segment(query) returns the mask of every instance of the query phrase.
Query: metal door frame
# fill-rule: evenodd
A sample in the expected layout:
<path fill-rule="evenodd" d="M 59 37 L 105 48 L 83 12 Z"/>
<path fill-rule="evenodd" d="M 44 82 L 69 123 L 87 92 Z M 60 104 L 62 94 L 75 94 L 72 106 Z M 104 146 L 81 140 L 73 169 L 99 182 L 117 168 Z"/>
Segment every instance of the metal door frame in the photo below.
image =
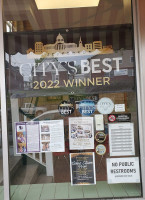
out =
<path fill-rule="evenodd" d="M 139 7 L 145 0 L 132 0 L 133 13 L 134 31 L 135 56 L 136 64 L 136 72 L 137 88 L 138 110 L 139 128 L 140 150 L 141 167 L 142 175 L 141 173 L 142 182 L 143 194 L 143 198 L 137 198 L 140 199 L 145 199 L 145 175 L 144 177 L 145 171 L 145 138 L 144 134 L 145 126 L 145 78 L 145 67 L 142 65 L 145 65 L 145 45 L 141 45 L 145 43 L 143 43 L 142 39 L 145 34 L 145 29 L 143 29 L 141 25 L 142 25 L 143 18 L 141 18 L 141 15 Z M 6 94 L 5 73 L 4 52 L 3 28 L 3 19 L 2 15 L 3 7 L 2 0 L 0 0 L 0 74 L 1 96 L 1 111 L 2 127 L 2 131 L 3 163 L 3 174 L 4 180 L 3 185 L 4 183 L 4 200 L 10 200 L 10 193 L 9 174 L 8 153 L 8 144 L 7 123 L 6 101 Z M 145 6 L 144 9 L 145 11 Z M 129 199 L 131 198 L 126 198 Z"/>
<path fill-rule="evenodd" d="M 4 48 L 3 31 L 3 13 L 2 15 L 3 7 L 3 2 L 4 1 L 0 0 L 0 62 L 0 77 L 1 95 L 1 115 L 2 133 L 2 141 L 3 165 L 3 176 L 4 194 L 4 199 L 7 200 L 5 199 L 9 200 L 10 193 L 9 178 L 9 172 L 8 155 L 8 143 L 7 120 L 6 103 L 6 91 L 5 72 L 4 55 Z"/>

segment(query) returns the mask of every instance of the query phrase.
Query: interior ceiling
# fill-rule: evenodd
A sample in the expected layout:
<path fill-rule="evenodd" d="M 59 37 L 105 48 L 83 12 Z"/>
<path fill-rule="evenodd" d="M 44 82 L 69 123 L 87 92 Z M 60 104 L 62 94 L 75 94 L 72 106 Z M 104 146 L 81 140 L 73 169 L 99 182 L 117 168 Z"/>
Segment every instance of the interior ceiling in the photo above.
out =
<path fill-rule="evenodd" d="M 65 9 L 43 10 L 38 10 L 36 5 L 35 0 L 4 0 L 4 21 L 29 21 L 33 30 L 57 29 L 62 28 L 84 27 L 95 26 L 113 25 L 118 24 L 125 24 L 132 23 L 131 14 L 131 0 L 100 0 L 99 6 L 97 7 Z"/>

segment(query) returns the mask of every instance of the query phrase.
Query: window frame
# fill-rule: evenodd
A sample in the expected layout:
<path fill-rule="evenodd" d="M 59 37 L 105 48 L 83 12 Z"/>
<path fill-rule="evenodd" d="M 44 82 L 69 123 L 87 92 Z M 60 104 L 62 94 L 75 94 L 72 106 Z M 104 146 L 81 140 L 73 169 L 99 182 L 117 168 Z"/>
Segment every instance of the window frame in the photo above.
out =
<path fill-rule="evenodd" d="M 144 177 L 145 171 L 145 140 L 144 136 L 145 124 L 143 120 L 145 119 L 145 96 L 144 91 L 145 81 L 143 77 L 145 73 L 145 69 L 143 69 L 143 64 L 145 64 L 145 59 L 143 53 L 143 51 L 145 47 L 143 49 L 141 38 L 142 35 L 145 34 L 145 30 L 141 30 L 141 27 L 139 27 L 140 17 L 141 14 L 139 8 L 139 2 L 143 3 L 144 0 L 132 0 L 133 15 L 134 33 L 135 56 L 136 64 L 136 81 L 137 87 L 138 109 L 139 129 L 140 149 L 141 171 L 142 187 L 143 197 L 137 199 L 145 199 L 145 175 Z M 7 122 L 6 101 L 6 92 L 5 77 L 4 50 L 3 29 L 3 21 L 2 16 L 3 6 L 2 2 L 4 1 L 0 0 L 0 37 L 1 41 L 0 46 L 0 58 L 1 62 L 0 73 L 1 83 L 0 81 L 1 87 L 1 101 L 2 129 L 2 136 L 3 150 L 2 148 L 3 154 L 3 166 L 4 188 L 4 200 L 9 200 L 10 198 L 10 193 L 9 174 L 8 153 L 8 143 L 7 126 Z M 130 200 L 130 197 L 126 199 Z M 141 20 L 143 20 L 142 17 Z"/>

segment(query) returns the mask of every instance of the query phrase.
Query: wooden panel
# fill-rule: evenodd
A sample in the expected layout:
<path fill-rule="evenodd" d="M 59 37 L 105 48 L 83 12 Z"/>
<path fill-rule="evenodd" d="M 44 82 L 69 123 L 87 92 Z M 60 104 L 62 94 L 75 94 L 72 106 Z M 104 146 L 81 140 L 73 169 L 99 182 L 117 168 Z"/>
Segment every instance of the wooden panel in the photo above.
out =
<path fill-rule="evenodd" d="M 55 183 L 53 184 L 44 184 L 41 194 L 40 200 L 49 199 L 47 198 L 51 199 L 54 199 L 55 197 L 55 192 L 56 184 Z"/>
<path fill-rule="evenodd" d="M 10 196 L 12 197 L 16 190 L 18 186 L 19 185 L 12 185 L 10 188 Z"/>
<path fill-rule="evenodd" d="M 83 198 L 83 187 L 81 186 L 71 186 L 69 183 L 69 199 Z"/>
<path fill-rule="evenodd" d="M 0 194 L 3 190 L 3 186 L 0 186 Z"/>
<path fill-rule="evenodd" d="M 112 184 L 109 185 L 112 193 L 114 197 L 127 197 L 128 196 L 122 185 L 123 184 L 113 184 L 111 185 Z"/>
<path fill-rule="evenodd" d="M 55 199 L 68 199 L 68 189 L 69 185 L 70 184 L 66 183 L 61 184 L 63 183 L 58 183 L 56 184 Z"/>
<path fill-rule="evenodd" d="M 43 200 L 64 199 L 87 199 L 94 198 L 92 199 L 101 198 L 113 198 L 134 197 L 141 196 L 141 189 L 140 184 L 112 184 L 108 185 L 106 181 L 98 181 L 96 185 L 81 186 L 73 186 L 72 187 L 70 183 L 54 183 L 44 184 L 26 185 L 22 185 L 16 186 L 18 185 L 11 186 L 11 200 L 34 200 L 32 199 L 39 200 Z M 3 187 L 0 187 L 0 199 L 4 200 L 3 199 Z"/>
<path fill-rule="evenodd" d="M 113 195 L 111 191 L 110 192 L 110 188 L 108 184 L 106 183 L 108 182 L 102 181 L 101 182 L 97 182 L 96 185 L 98 194 L 100 198 L 104 198 L 107 197 L 105 198 L 109 197 L 107 198 L 111 197 L 109 198 L 113 197 Z"/>
<path fill-rule="evenodd" d="M 4 199 L 3 186 L 0 186 L 0 200 L 3 200 Z"/>
<path fill-rule="evenodd" d="M 124 189 L 128 195 L 129 196 L 133 196 L 131 197 L 137 196 L 141 196 L 141 191 L 139 191 L 137 185 L 135 184 L 123 184 L 124 188 Z"/>
<path fill-rule="evenodd" d="M 31 185 L 27 195 L 26 198 L 26 200 L 30 200 L 34 199 L 35 200 L 39 200 L 41 195 L 43 184 L 34 184 L 36 185 Z"/>
<path fill-rule="evenodd" d="M 97 192 L 97 190 L 96 185 L 91 185 L 89 186 L 83 186 L 83 190 L 84 198 L 98 198 L 99 196 Z"/>
<path fill-rule="evenodd" d="M 12 199 L 10 200 L 24 200 L 27 194 L 30 187 L 30 185 L 19 185 L 16 189 L 14 194 L 12 195 Z M 12 189 L 12 186 L 11 187 Z"/>

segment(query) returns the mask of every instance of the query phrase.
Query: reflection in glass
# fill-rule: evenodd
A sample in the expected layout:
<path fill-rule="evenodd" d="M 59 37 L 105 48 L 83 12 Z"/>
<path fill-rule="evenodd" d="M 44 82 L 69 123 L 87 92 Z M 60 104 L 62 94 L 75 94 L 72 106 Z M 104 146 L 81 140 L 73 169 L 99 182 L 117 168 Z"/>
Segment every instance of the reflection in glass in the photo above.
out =
<path fill-rule="evenodd" d="M 25 187 L 25 193 L 21 194 L 15 190 L 13 194 L 14 199 L 22 195 L 21 198 L 31 198 L 31 192 L 33 189 L 37 191 L 38 198 L 47 199 L 57 199 L 100 198 L 96 188 L 105 188 L 110 191 L 111 196 L 108 194 L 107 198 L 116 198 L 116 194 L 110 190 L 111 186 L 107 185 L 107 176 L 106 159 L 110 157 L 109 147 L 108 114 L 103 114 L 103 123 L 105 139 L 100 145 L 97 151 L 98 142 L 94 140 L 94 149 L 84 149 L 70 150 L 69 137 L 70 127 L 72 127 L 72 139 L 74 142 L 87 139 L 94 137 L 90 132 L 90 128 L 86 123 L 84 129 L 79 124 L 76 129 L 76 123 L 69 127 L 70 117 L 74 119 L 81 119 L 82 115 L 79 108 L 81 102 L 90 102 L 85 107 L 90 106 L 84 111 L 91 112 L 86 116 L 95 118 L 95 115 L 101 114 L 96 110 L 98 101 L 102 98 L 109 98 L 116 105 L 123 105 L 125 108 L 123 112 L 113 110 L 112 114 L 126 114 L 131 115 L 130 122 L 134 124 L 135 156 L 139 157 L 138 127 L 135 76 L 135 69 L 133 43 L 133 29 L 131 13 L 131 0 L 126 5 L 125 1 L 100 1 L 98 7 L 66 9 L 42 10 L 38 10 L 35 1 L 24 1 L 17 3 L 9 0 L 4 2 L 4 24 L 10 26 L 9 33 L 7 28 L 4 34 L 5 40 L 5 60 L 7 95 L 7 106 L 9 111 L 8 122 L 11 124 L 9 130 L 10 157 L 9 162 L 13 167 L 10 171 L 10 177 L 11 187 L 18 185 L 18 191 L 20 186 Z M 65 152 L 58 152 L 48 153 L 51 143 L 51 136 L 49 128 L 45 126 L 41 127 L 43 134 L 41 134 L 41 148 L 45 153 L 32 152 L 24 154 L 24 143 L 21 141 L 25 134 L 20 134 L 23 130 L 15 131 L 15 122 L 30 122 L 27 124 L 39 124 L 40 121 L 50 122 L 50 120 L 63 120 L 64 126 L 64 134 Z M 97 186 L 91 187 L 83 186 L 78 195 L 74 188 L 71 184 L 70 167 L 70 162 L 69 157 L 70 153 L 88 152 L 86 151 L 95 153 L 95 166 Z M 141 196 L 140 184 L 124 185 L 118 185 L 122 192 L 119 197 L 124 197 L 124 193 L 128 195 L 127 188 L 132 186 L 132 196 Z M 31 135 L 32 145 L 37 141 L 36 133 Z M 53 130 L 59 133 L 61 129 L 55 125 Z M 92 101 L 95 108 L 92 112 L 89 110 Z M 63 188 L 66 192 L 63 195 L 59 188 Z M 10 10 L 9 3 L 13 3 L 13 7 Z M 96 134 L 95 125 L 92 133 Z M 100 194 L 105 198 L 104 192 Z M 20 139 L 16 142 L 16 137 Z M 89 191 L 87 195 L 84 191 Z M 88 196 L 91 190 L 91 196 Z M 60 146 L 57 144 L 56 149 Z M 13 160 L 14 164 L 10 162 Z"/>

